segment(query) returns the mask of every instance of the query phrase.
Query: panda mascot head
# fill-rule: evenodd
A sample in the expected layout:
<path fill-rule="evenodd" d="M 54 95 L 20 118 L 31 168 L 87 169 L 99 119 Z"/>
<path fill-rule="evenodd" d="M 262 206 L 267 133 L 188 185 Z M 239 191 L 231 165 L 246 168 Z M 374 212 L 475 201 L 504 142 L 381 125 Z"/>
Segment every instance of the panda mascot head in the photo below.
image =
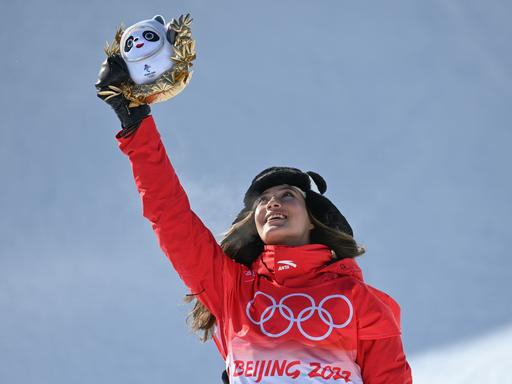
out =
<path fill-rule="evenodd" d="M 117 29 L 112 43 L 107 43 L 104 50 L 108 57 L 119 55 L 126 64 L 131 80 L 120 84 L 115 91 L 131 101 L 131 107 L 143 104 L 148 104 L 161 102 L 176 96 L 188 85 L 192 75 L 191 68 L 196 57 L 195 42 L 191 33 L 192 18 L 188 14 L 172 20 L 166 24 L 164 18 L 158 15 L 148 20 L 141 21 L 125 29 L 122 25 Z"/>
<path fill-rule="evenodd" d="M 146 84 L 155 81 L 164 73 L 172 68 L 173 64 L 171 57 L 173 53 L 172 46 L 174 43 L 175 34 L 170 25 L 165 25 L 165 21 L 162 16 L 158 15 L 151 19 L 141 21 L 131 26 L 124 31 L 121 37 L 120 46 L 120 52 L 122 57 L 126 63 L 132 80 L 137 84 Z"/>

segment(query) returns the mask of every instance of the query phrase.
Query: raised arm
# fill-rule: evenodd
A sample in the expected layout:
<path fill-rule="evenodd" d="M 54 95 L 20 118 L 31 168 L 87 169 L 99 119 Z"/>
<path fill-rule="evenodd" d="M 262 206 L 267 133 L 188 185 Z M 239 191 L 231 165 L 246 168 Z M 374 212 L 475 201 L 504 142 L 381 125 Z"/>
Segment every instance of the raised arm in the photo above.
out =
<path fill-rule="evenodd" d="M 225 281 L 233 281 L 229 278 L 238 271 L 238 265 L 223 253 L 210 232 L 191 210 L 187 197 L 168 158 L 153 119 L 149 105 L 134 106 L 120 93 L 120 84 L 130 81 L 126 65 L 119 55 L 112 55 L 102 64 L 96 86 L 98 96 L 112 107 L 121 122 L 122 129 L 116 136 L 121 149 L 130 159 L 136 184 L 142 199 L 144 216 L 149 219 L 158 238 L 161 248 L 168 257 L 184 282 L 197 297 L 218 320 L 222 315 L 223 298 L 225 293 Z"/>
<path fill-rule="evenodd" d="M 129 157 L 137 187 L 141 196 L 143 207 L 143 215 L 150 221 L 159 241 L 161 248 L 168 257 L 181 278 L 190 289 L 210 310 L 218 319 L 221 314 L 222 302 L 224 295 L 224 278 L 237 272 L 237 264 L 225 255 L 211 233 L 191 209 L 186 195 L 170 162 L 152 117 L 150 116 L 143 120 L 138 129 L 129 137 L 117 137 L 121 150 Z"/>

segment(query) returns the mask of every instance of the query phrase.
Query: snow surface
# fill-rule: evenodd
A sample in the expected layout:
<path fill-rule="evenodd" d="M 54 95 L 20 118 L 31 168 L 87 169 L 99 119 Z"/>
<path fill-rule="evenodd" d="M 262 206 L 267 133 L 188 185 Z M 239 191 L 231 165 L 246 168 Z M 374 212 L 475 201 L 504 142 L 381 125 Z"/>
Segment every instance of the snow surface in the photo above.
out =
<path fill-rule="evenodd" d="M 453 384 L 484 383 L 501 384 L 512 383 L 512 378 L 509 371 L 512 358 L 512 325 L 506 328 L 483 337 L 428 351 L 410 358 L 410 362 L 413 372 L 414 384 L 423 384 L 448 383 Z"/>

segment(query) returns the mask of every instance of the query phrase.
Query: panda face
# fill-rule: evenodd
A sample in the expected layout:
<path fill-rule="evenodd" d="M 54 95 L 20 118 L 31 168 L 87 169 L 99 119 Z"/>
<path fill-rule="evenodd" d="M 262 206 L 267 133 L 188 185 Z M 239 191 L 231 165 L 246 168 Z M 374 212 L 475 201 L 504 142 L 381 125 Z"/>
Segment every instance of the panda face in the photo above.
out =
<path fill-rule="evenodd" d="M 155 29 L 148 26 L 141 26 L 143 27 L 132 30 L 124 42 L 123 48 L 123 55 L 126 60 L 131 61 L 137 61 L 148 57 L 152 55 L 160 49 L 164 43 L 163 39 Z"/>

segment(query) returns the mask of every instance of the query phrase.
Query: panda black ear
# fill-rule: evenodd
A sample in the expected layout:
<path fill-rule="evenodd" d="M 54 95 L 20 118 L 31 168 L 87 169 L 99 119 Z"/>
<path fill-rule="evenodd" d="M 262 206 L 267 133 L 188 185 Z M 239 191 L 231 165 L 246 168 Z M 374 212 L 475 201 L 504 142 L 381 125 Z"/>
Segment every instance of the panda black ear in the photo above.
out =
<path fill-rule="evenodd" d="M 165 21 L 163 17 L 164 16 L 158 15 L 157 15 L 153 17 L 153 19 L 159 22 L 163 25 L 165 25 Z"/>
<path fill-rule="evenodd" d="M 172 28 L 171 23 L 172 25 L 172 21 L 166 25 L 166 31 L 167 29 L 166 35 L 167 39 L 171 45 L 175 45 L 174 44 L 176 40 L 176 35 L 177 35 L 176 31 Z"/>

